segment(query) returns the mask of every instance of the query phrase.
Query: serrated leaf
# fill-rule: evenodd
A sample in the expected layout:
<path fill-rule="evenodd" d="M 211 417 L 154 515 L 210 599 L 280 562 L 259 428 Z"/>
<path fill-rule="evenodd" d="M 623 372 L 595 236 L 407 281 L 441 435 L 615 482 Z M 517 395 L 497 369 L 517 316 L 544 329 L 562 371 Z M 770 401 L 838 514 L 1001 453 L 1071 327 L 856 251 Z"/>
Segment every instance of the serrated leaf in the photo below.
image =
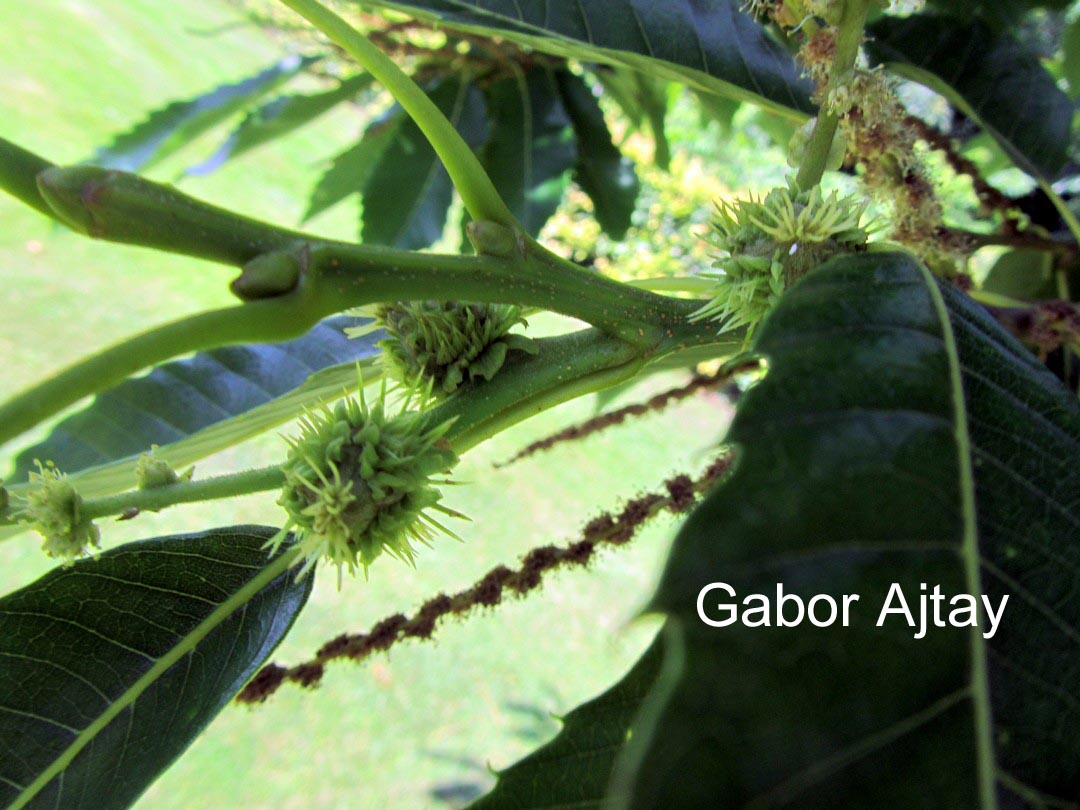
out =
<path fill-rule="evenodd" d="M 340 82 L 337 87 L 318 94 L 280 96 L 260 106 L 248 113 L 212 156 L 185 171 L 189 175 L 205 175 L 217 170 L 225 163 L 256 147 L 281 137 L 311 122 L 340 104 L 353 99 L 373 82 L 372 76 L 366 73 L 354 76 Z"/>
<path fill-rule="evenodd" d="M 497 189 L 511 211 L 529 233 L 535 236 L 557 208 L 569 183 L 570 174 L 578 155 L 570 120 L 560 98 L 553 71 L 536 68 L 500 81 L 488 88 L 487 97 L 492 123 L 491 136 L 481 155 L 482 162 Z"/>
<path fill-rule="evenodd" d="M 495 810 L 501 808 L 577 808 L 581 810 L 601 807 L 617 756 L 627 740 L 644 699 L 655 684 L 660 672 L 663 657 L 661 643 L 657 638 L 631 670 L 621 681 L 601 695 L 571 711 L 564 719 L 562 729 L 556 737 L 534 752 L 498 774 L 498 781 L 492 791 L 472 804 L 469 810 Z"/>
<path fill-rule="evenodd" d="M 600 107 L 591 90 L 581 78 L 567 71 L 556 73 L 563 104 L 573 125 L 576 138 L 578 158 L 573 177 L 593 202 L 596 219 L 603 230 L 615 239 L 621 239 L 630 226 L 640 186 L 632 161 L 621 153 L 614 143 Z"/>
<path fill-rule="evenodd" d="M 403 122 L 394 139 L 381 154 L 363 189 L 364 211 L 361 236 L 364 243 L 389 245 L 405 249 L 427 248 L 442 236 L 453 193 L 453 186 L 448 174 L 427 139 L 413 120 L 409 119 Z M 482 144 L 487 134 L 487 116 L 482 95 L 467 75 L 445 79 L 428 93 L 430 98 L 455 127 L 468 145 L 475 150 Z"/>
<path fill-rule="evenodd" d="M 184 147 L 197 137 L 267 95 L 318 58 L 290 55 L 256 74 L 239 82 L 220 86 L 193 99 L 173 102 L 151 113 L 145 120 L 97 151 L 89 161 L 96 165 L 134 172 L 147 169 Z"/>
<path fill-rule="evenodd" d="M 924 85 L 941 94 L 988 131 L 1021 169 L 1036 177 L 1055 179 L 1066 161 L 1074 106 L 1039 61 L 1008 33 L 995 33 L 984 24 L 943 16 L 918 15 L 902 19 L 884 18 L 870 27 L 867 49 L 872 60 L 886 64 L 891 71 Z"/>
<path fill-rule="evenodd" d="M 634 735 L 618 779 L 634 807 L 746 806 L 990 808 L 998 795 L 1003 806 L 1069 806 L 1080 783 L 1080 704 L 1075 700 L 1080 613 L 1080 410 L 1076 398 L 975 303 L 903 254 L 866 254 L 829 262 L 790 290 L 761 328 L 753 350 L 768 359 L 768 374 L 743 396 L 727 440 L 739 448 L 736 470 L 691 515 L 677 537 L 652 606 L 670 616 L 665 637 L 671 668 L 646 703 L 650 732 Z M 714 622 L 728 617 L 723 607 L 756 592 L 776 602 L 778 583 L 788 595 L 859 595 L 849 611 L 849 624 L 778 626 L 707 626 L 696 613 L 699 597 Z M 878 619 L 895 582 L 919 617 L 920 583 L 955 594 L 986 595 L 996 611 L 1009 596 L 992 638 L 982 609 L 979 627 L 929 627 L 923 638 L 898 614 Z M 712 582 L 728 583 L 736 597 L 701 590 Z"/>
<path fill-rule="evenodd" d="M 355 144 L 333 158 L 330 167 L 321 177 L 312 192 L 302 221 L 306 222 L 331 207 L 355 194 L 360 194 L 385 150 L 396 137 L 399 128 L 407 119 L 401 108 L 395 108 L 390 115 L 382 117 L 368 126 L 360 140 Z"/>
<path fill-rule="evenodd" d="M 36 459 L 52 461 L 68 474 L 146 452 L 152 444 L 167 445 L 184 439 L 204 429 L 234 417 L 245 421 L 236 432 L 221 434 L 231 442 L 247 438 L 296 415 L 296 411 L 249 415 L 253 408 L 269 403 L 303 386 L 316 372 L 343 363 L 352 364 L 375 355 L 381 331 L 353 341 L 345 336 L 343 329 L 356 324 L 356 318 L 340 317 L 324 321 L 300 338 L 285 343 L 226 347 L 160 366 L 146 376 L 132 379 L 98 395 L 88 407 L 59 422 L 44 441 L 19 453 L 10 482 L 24 482 Z M 175 454 L 165 455 L 174 464 L 186 464 L 195 459 L 178 460 Z M 353 368 L 350 381 L 355 384 L 356 374 Z M 278 420 L 266 424 L 265 417 Z"/>
<path fill-rule="evenodd" d="M 268 557 L 263 545 L 277 530 L 267 527 L 243 526 L 191 535 L 171 536 L 129 544 L 51 572 L 32 584 L 0 600 L 0 805 L 9 808 L 65 807 L 103 809 L 128 807 L 206 726 L 262 664 L 285 635 L 310 594 L 313 576 L 298 581 L 285 556 Z"/>
<path fill-rule="evenodd" d="M 802 76 L 791 55 L 766 30 L 741 10 L 743 0 L 712 0 L 709 4 L 690 0 L 583 0 L 558 4 L 544 0 L 377 0 L 369 6 L 400 11 L 454 30 L 499 36 L 536 50 L 581 61 L 622 66 L 689 84 L 701 90 L 760 103 L 777 110 L 813 112 L 809 97 L 813 86 Z"/>
<path fill-rule="evenodd" d="M 666 119 L 668 103 L 667 82 L 644 74 L 639 71 L 618 68 L 595 71 L 595 76 L 603 88 L 604 94 L 617 104 L 627 118 L 630 125 L 628 133 L 640 129 L 643 123 L 647 122 L 654 138 L 654 163 L 666 172 L 670 165 L 670 146 L 666 137 Z M 700 98 L 729 99 L 704 91 L 697 91 Z"/>

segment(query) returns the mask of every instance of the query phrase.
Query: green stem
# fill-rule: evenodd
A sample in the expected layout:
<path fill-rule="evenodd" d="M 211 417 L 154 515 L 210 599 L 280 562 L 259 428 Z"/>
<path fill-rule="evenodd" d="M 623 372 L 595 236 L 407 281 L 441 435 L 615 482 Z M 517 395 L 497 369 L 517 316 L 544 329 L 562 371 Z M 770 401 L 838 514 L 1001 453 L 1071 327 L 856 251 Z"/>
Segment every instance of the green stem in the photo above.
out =
<path fill-rule="evenodd" d="M 157 511 L 173 505 L 235 497 L 278 488 L 284 483 L 284 477 L 279 467 L 273 466 L 189 482 L 184 482 L 150 489 L 134 490 L 100 498 L 83 500 L 79 515 L 91 519 L 125 513 L 131 510 L 148 511 Z"/>
<path fill-rule="evenodd" d="M 863 39 L 870 0 L 846 0 L 843 15 L 840 22 L 835 54 L 821 109 L 797 177 L 797 183 L 800 189 L 807 190 L 819 184 L 824 174 L 840 120 L 839 116 L 828 110 L 828 100 L 830 92 L 848 79 L 855 65 Z"/>
<path fill-rule="evenodd" d="M 634 377 L 650 360 L 696 346 L 716 345 L 716 336 L 688 324 L 667 336 L 651 355 L 616 338 L 593 329 L 538 340 L 538 355 L 514 354 L 491 381 L 467 387 L 427 411 L 433 423 L 455 420 L 445 437 L 460 454 L 504 430 L 547 409 L 569 400 Z M 279 467 L 273 466 L 202 480 L 87 499 L 81 505 L 81 515 L 93 519 L 137 510 L 157 512 L 172 505 L 231 497 L 280 488 L 285 480 Z M 15 523 L 11 510 L 0 516 L 0 526 Z"/>
<path fill-rule="evenodd" d="M 179 355 L 235 343 L 268 342 L 301 335 L 318 320 L 319 313 L 308 312 L 290 298 L 281 298 L 211 311 L 176 321 L 133 337 L 80 361 L 41 383 L 19 394 L 0 406 L 0 445 L 87 396 L 110 387 L 143 369 Z"/>
<path fill-rule="evenodd" d="M 471 149 L 421 88 L 387 56 L 347 22 L 315 0 L 280 0 L 283 4 L 297 12 L 343 49 L 375 77 L 401 105 L 427 137 L 446 168 L 470 215 L 476 220 L 489 220 L 516 230 L 519 226 Z"/>
<path fill-rule="evenodd" d="M 56 217 L 40 193 L 35 179 L 39 173 L 54 166 L 49 161 L 0 137 L 0 189 L 8 193 L 47 216 Z"/>
<path fill-rule="evenodd" d="M 91 166 L 51 167 L 37 176 L 37 187 L 50 209 L 44 212 L 76 231 L 94 238 L 128 244 L 134 244 L 229 264 L 241 265 L 264 253 L 284 248 L 310 238 L 302 233 L 291 231 L 234 213 L 191 197 L 168 185 L 155 182 L 130 173 Z"/>
<path fill-rule="evenodd" d="M 641 352 L 656 344 L 663 334 L 684 325 L 696 302 L 655 295 L 573 267 L 550 263 L 545 256 L 513 257 L 435 255 L 334 244 L 314 244 L 281 254 L 298 264 L 301 281 L 290 294 L 200 314 L 143 333 L 85 359 L 0 406 L 0 445 L 82 398 L 115 385 L 135 373 L 179 355 L 233 344 L 278 341 L 302 335 L 323 317 L 349 308 L 382 301 L 418 299 L 467 300 L 541 307 L 587 321 L 638 346 Z M 697 325 L 696 331 L 712 334 L 709 326 Z"/>

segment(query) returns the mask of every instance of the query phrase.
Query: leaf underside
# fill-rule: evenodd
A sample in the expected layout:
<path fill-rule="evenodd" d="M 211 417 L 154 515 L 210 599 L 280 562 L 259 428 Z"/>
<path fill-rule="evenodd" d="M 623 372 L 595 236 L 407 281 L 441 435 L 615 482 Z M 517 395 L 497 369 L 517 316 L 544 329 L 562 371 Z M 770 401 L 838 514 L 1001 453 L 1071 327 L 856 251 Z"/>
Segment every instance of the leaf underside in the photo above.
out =
<path fill-rule="evenodd" d="M 728 437 L 741 453 L 733 476 L 694 512 L 678 535 L 653 606 L 669 615 L 668 650 L 682 650 L 681 665 L 656 688 L 645 709 L 651 733 L 636 736 L 622 779 L 632 807 L 743 805 L 755 800 L 768 807 L 926 806 L 981 807 L 980 779 L 1011 804 L 1068 806 L 1080 781 L 1080 705 L 1076 700 L 1080 615 L 1080 411 L 1075 398 L 973 302 L 901 255 L 869 254 L 831 262 L 789 292 L 762 328 L 754 349 L 769 359 L 769 374 L 744 396 Z M 849 627 L 707 627 L 696 615 L 699 589 L 715 580 L 732 585 L 736 599 L 714 592 L 716 602 L 734 603 L 751 592 L 776 597 L 777 583 L 807 599 L 816 594 L 858 594 Z M 897 615 L 876 626 L 890 583 L 900 583 L 917 616 L 921 582 L 952 594 L 986 594 L 995 606 L 1010 596 L 997 634 L 988 640 L 971 628 L 931 628 L 923 640 Z M 990 722 L 988 757 L 979 757 L 979 719 Z"/>
<path fill-rule="evenodd" d="M 368 6 L 400 11 L 450 28 L 500 36 L 543 52 L 599 63 L 617 64 L 649 72 L 665 70 L 668 78 L 681 78 L 704 90 L 764 103 L 775 109 L 812 113 L 811 84 L 802 77 L 793 59 L 769 33 L 740 10 L 743 0 L 713 0 L 707 4 L 693 0 L 584 0 L 562 3 L 537 0 L 376 0 Z"/>
<path fill-rule="evenodd" d="M 258 580 L 270 562 L 262 545 L 277 531 L 270 527 L 244 526 L 132 543 L 54 571 L 0 601 L 0 807 L 124 808 L 131 804 L 210 722 L 277 646 L 311 593 L 313 576 L 297 582 L 291 569 L 263 583 Z"/>
<path fill-rule="evenodd" d="M 868 254 L 831 261 L 789 290 L 759 331 L 754 350 L 768 359 L 768 374 L 743 395 L 727 440 L 737 448 L 736 471 L 692 513 L 677 538 L 652 607 L 666 614 L 664 669 L 637 715 L 619 701 L 629 683 L 649 683 L 657 668 L 648 655 L 612 691 L 574 712 L 555 741 L 503 773 L 495 790 L 508 807 L 598 806 L 597 790 L 574 791 L 580 764 L 597 752 L 595 732 L 580 716 L 599 724 L 624 723 L 631 740 L 619 754 L 604 807 L 806 807 L 982 807 L 980 776 L 1002 807 L 1073 807 L 1080 778 L 1080 711 L 1074 677 L 1080 669 L 1080 469 L 1080 409 L 1075 398 L 978 306 L 901 254 Z M 847 627 L 707 626 L 697 618 L 697 593 L 711 581 L 731 584 L 737 597 L 713 591 L 711 603 L 738 603 L 751 592 L 777 599 L 777 585 L 798 596 L 857 594 Z M 1010 597 L 994 638 L 986 639 L 970 627 L 931 628 L 923 639 L 896 614 L 876 623 L 890 583 L 900 583 L 918 620 L 920 584 L 940 585 L 947 598 L 959 593 L 986 594 L 995 607 Z M 977 718 L 988 721 L 984 761 L 980 765 Z M 594 714 L 603 705 L 618 705 L 618 711 Z"/>
<path fill-rule="evenodd" d="M 238 417 L 301 386 L 316 372 L 342 362 L 358 361 L 376 355 L 380 331 L 356 340 L 347 338 L 342 329 L 358 324 L 356 318 L 338 317 L 323 321 L 302 337 L 285 343 L 226 347 L 160 366 L 146 376 L 129 380 L 97 396 L 90 406 L 59 422 L 44 441 L 20 453 L 9 481 L 24 482 L 36 459 L 53 461 L 64 472 L 71 473 L 148 451 L 152 444 L 167 445 L 227 419 Z"/>

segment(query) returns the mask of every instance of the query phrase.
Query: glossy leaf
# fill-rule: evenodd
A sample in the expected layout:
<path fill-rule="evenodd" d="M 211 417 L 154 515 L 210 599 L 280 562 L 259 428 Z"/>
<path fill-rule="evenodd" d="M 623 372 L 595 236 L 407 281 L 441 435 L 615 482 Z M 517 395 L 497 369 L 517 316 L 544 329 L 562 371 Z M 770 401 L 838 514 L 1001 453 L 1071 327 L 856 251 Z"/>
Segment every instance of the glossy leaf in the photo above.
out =
<path fill-rule="evenodd" d="M 429 142 L 415 122 L 409 119 L 403 122 L 392 141 L 381 153 L 363 188 L 364 212 L 361 236 L 364 243 L 391 245 L 406 249 L 427 248 L 442 236 L 453 194 L 453 187 L 449 176 Z M 488 127 L 483 97 L 467 76 L 447 78 L 429 93 L 431 99 L 455 127 L 469 146 L 475 150 L 484 142 Z"/>
<path fill-rule="evenodd" d="M 310 594 L 313 576 L 296 581 L 295 570 L 286 570 L 287 558 L 269 559 L 263 545 L 277 530 L 267 527 L 243 526 L 197 534 L 167 537 L 129 544 L 49 573 L 31 585 L 0 599 L 0 805 L 9 808 L 65 807 L 103 809 L 128 807 L 169 764 L 178 757 L 262 664 L 285 635 Z"/>
<path fill-rule="evenodd" d="M 573 125 L 576 138 L 578 158 L 573 177 L 592 200 L 596 218 L 603 230 L 615 239 L 621 239 L 630 226 L 640 186 L 632 161 L 623 155 L 615 145 L 599 105 L 591 90 L 581 78 L 567 71 L 561 71 L 556 75 L 563 104 Z"/>
<path fill-rule="evenodd" d="M 617 684 L 603 694 L 571 711 L 563 720 L 563 727 L 555 738 L 534 752 L 498 774 L 498 781 L 492 791 L 471 805 L 469 810 L 497 810 L 501 808 L 580 808 L 601 808 L 616 759 L 626 740 L 646 696 L 656 683 L 662 663 L 662 646 L 657 638 L 630 672 Z"/>
<path fill-rule="evenodd" d="M 647 701 L 648 733 L 635 734 L 618 776 L 634 807 L 760 806 L 779 807 L 990 807 L 996 794 L 1006 806 L 1067 806 L 1080 782 L 1080 706 L 1075 699 L 1075 673 L 1080 670 L 1080 467 L 1080 408 L 1075 397 L 975 303 L 901 254 L 869 254 L 830 262 L 788 292 L 760 330 L 753 349 L 768 360 L 768 374 L 743 396 L 728 437 L 739 453 L 734 474 L 692 513 L 677 538 L 652 606 L 669 615 L 667 673 Z M 859 595 L 849 612 L 850 625 L 744 626 L 707 627 L 695 608 L 704 585 L 727 582 L 737 596 L 713 591 L 702 601 L 713 621 L 728 617 L 722 607 L 757 592 L 776 602 L 778 582 L 789 595 Z M 1009 597 L 993 637 L 984 613 L 979 627 L 930 627 L 922 639 L 901 615 L 879 617 L 892 583 L 899 584 L 919 622 L 920 583 L 941 587 L 946 599 L 961 593 L 987 596 L 996 610 Z"/>
<path fill-rule="evenodd" d="M 354 98 L 371 84 L 373 80 L 370 74 L 360 74 L 340 82 L 337 87 L 321 93 L 306 95 L 290 95 L 278 97 L 248 113 L 213 155 L 199 164 L 188 169 L 186 175 L 205 175 L 217 170 L 228 161 L 237 157 L 256 147 L 281 137 L 313 121 L 335 107 Z"/>
<path fill-rule="evenodd" d="M 69 473 L 146 452 L 152 444 L 168 445 L 230 418 L 239 417 L 300 387 L 316 372 L 344 362 L 352 363 L 376 355 L 381 332 L 356 340 L 347 339 L 342 329 L 357 322 L 355 318 L 341 317 L 324 321 L 302 337 L 285 343 L 226 347 L 160 366 L 148 375 L 127 381 L 97 396 L 89 406 L 58 423 L 45 440 L 19 454 L 10 482 L 24 482 L 36 459 L 53 461 L 62 470 Z M 268 425 L 252 420 L 246 425 L 257 432 L 294 416 L 296 412 L 277 415 L 278 421 Z M 355 384 L 356 372 L 352 370 L 350 388 Z"/>
<path fill-rule="evenodd" d="M 174 102 L 153 112 L 140 124 L 113 139 L 111 143 L 97 151 L 89 162 L 97 165 L 134 172 L 149 168 L 187 145 L 198 136 L 245 109 L 276 89 L 316 59 L 290 55 L 253 76 L 233 84 L 223 85 L 193 99 Z"/>
<path fill-rule="evenodd" d="M 684 82 L 705 91 L 764 104 L 778 110 L 813 112 L 809 97 L 813 86 L 803 77 L 790 54 L 742 9 L 743 0 L 715 0 L 705 3 L 694 0 L 585 0 L 557 3 L 544 0 L 374 0 L 369 6 L 400 11 L 451 29 L 500 36 L 539 51 L 593 63 L 618 65 Z"/>
<path fill-rule="evenodd" d="M 968 23 L 950 17 L 918 15 L 903 19 L 885 18 L 870 27 L 867 48 L 872 59 L 887 64 L 891 71 L 923 84 L 942 95 L 986 129 L 1019 166 L 1033 176 L 1055 179 L 1066 161 L 1074 106 L 1040 62 L 1007 33 L 993 33 L 984 23 Z"/>
<path fill-rule="evenodd" d="M 550 70 L 537 68 L 520 75 L 501 80 L 490 88 L 487 95 L 492 124 L 491 136 L 481 156 L 485 168 L 506 204 L 530 234 L 536 235 L 557 208 L 569 183 L 570 175 L 577 159 L 574 131 L 561 99 L 554 74 Z"/>

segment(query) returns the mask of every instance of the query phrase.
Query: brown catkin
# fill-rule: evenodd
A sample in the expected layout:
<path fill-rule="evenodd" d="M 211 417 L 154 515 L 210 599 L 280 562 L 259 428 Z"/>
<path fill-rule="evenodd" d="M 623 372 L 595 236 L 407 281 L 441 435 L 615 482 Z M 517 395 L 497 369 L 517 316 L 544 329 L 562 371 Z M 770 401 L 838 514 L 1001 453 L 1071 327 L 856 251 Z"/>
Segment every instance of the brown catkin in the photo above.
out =
<path fill-rule="evenodd" d="M 524 556 L 516 570 L 500 564 L 471 587 L 452 595 L 439 594 L 426 601 L 412 617 L 396 614 L 377 622 L 367 633 L 342 634 L 324 644 L 311 660 L 289 668 L 273 664 L 265 665 L 239 694 L 237 700 L 244 703 L 262 703 L 288 681 L 307 688 L 318 685 L 324 675 L 326 663 L 336 660 L 361 661 L 406 639 L 429 639 L 443 618 L 466 615 L 478 608 L 498 605 L 507 594 L 520 597 L 538 588 L 547 574 L 559 568 L 587 566 L 600 547 L 626 544 L 644 523 L 661 512 L 683 513 L 689 510 L 700 496 L 727 474 L 731 465 L 731 455 L 726 453 L 718 457 L 696 480 L 679 474 L 664 483 L 663 493 L 650 493 L 630 499 L 618 514 L 604 513 L 585 525 L 580 539 L 566 546 L 548 545 L 532 549 Z"/>

